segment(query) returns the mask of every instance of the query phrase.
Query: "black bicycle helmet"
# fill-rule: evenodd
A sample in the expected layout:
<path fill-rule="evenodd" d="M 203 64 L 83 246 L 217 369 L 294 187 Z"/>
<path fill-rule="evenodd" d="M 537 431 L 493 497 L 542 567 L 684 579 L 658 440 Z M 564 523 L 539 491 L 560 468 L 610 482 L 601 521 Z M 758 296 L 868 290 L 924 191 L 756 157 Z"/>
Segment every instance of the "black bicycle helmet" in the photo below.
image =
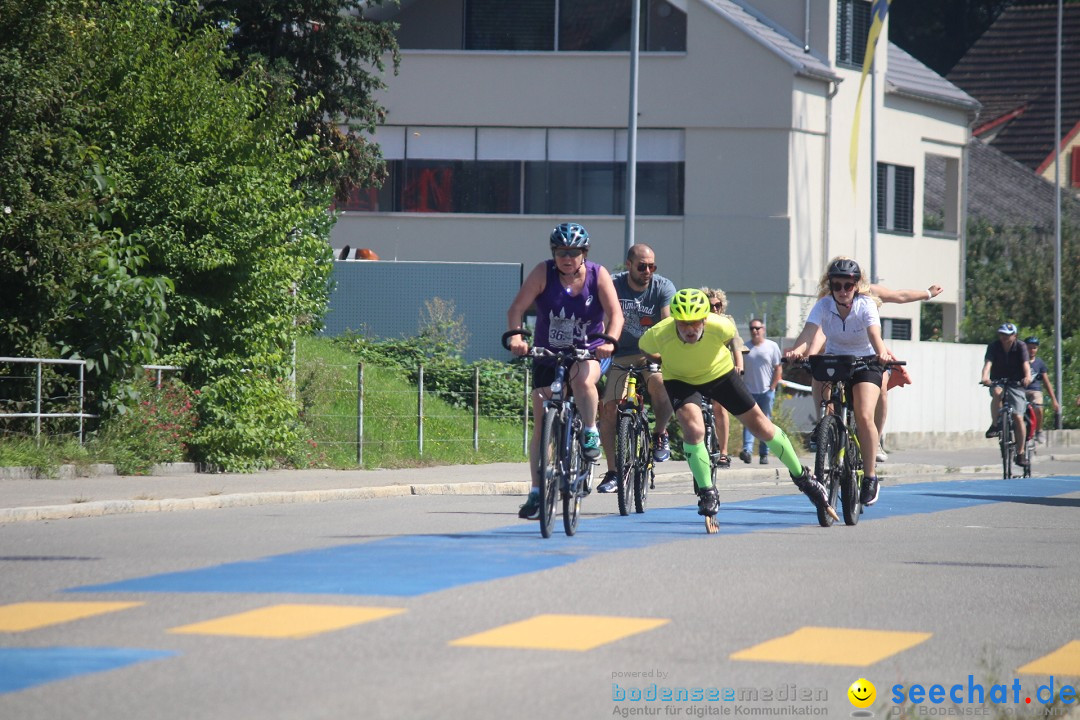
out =
<path fill-rule="evenodd" d="M 852 277 L 857 283 L 861 278 L 861 270 L 857 262 L 848 258 L 840 258 L 833 261 L 829 266 L 827 274 L 829 278 L 836 277 Z"/>
<path fill-rule="evenodd" d="M 1025 345 L 1030 345 L 1039 346 L 1040 342 L 1039 338 L 1035 336 L 1030 336 L 1024 339 Z"/>
<path fill-rule="evenodd" d="M 585 228 L 580 224 L 571 222 L 572 223 L 563 223 L 555 227 L 552 232 L 550 238 L 550 244 L 553 249 L 560 248 L 579 248 L 583 250 L 587 250 L 590 244 L 589 235 Z"/>

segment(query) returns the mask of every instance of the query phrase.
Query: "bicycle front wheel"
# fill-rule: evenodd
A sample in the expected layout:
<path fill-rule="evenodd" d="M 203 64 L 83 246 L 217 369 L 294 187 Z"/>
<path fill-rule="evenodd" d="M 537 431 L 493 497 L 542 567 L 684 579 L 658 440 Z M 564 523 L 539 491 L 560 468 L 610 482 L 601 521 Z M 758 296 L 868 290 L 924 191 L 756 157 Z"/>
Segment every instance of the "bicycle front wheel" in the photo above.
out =
<path fill-rule="evenodd" d="M 848 437 L 847 442 L 847 448 L 842 466 L 840 488 L 843 507 L 843 515 L 846 525 L 853 526 L 857 524 L 861 514 L 860 477 L 863 477 L 861 453 L 856 442 Z"/>
<path fill-rule="evenodd" d="M 573 536 L 576 531 L 579 519 L 582 494 L 583 473 L 591 471 L 576 439 L 576 431 L 570 437 L 567 444 L 569 455 L 569 469 L 564 489 L 562 493 L 563 505 L 563 519 L 564 529 L 567 536 Z"/>
<path fill-rule="evenodd" d="M 578 435 L 581 431 L 581 424 L 574 412 L 570 414 L 571 420 L 566 433 L 566 442 L 564 446 L 566 454 L 566 479 L 563 484 L 563 528 L 568 536 L 578 531 L 578 517 L 581 512 L 581 500 L 582 486 L 584 482 L 583 474 L 593 469 L 582 453 L 581 446 L 578 442 Z"/>
<path fill-rule="evenodd" d="M 1012 437 L 1013 433 L 1011 412 L 1004 408 L 1000 414 L 1000 441 L 1003 469 L 1003 479 L 1012 479 L 1012 465 L 1013 455 L 1012 450 L 1014 442 Z"/>
<path fill-rule="evenodd" d="M 552 531 L 552 521 L 554 513 L 555 499 L 558 492 L 562 473 L 561 447 L 562 443 L 562 426 L 556 409 L 550 408 L 545 411 L 542 423 L 539 463 L 540 483 L 540 511 L 539 515 L 541 534 L 543 538 L 550 538 Z"/>
<path fill-rule="evenodd" d="M 616 462 L 618 507 L 620 515 L 625 516 L 629 514 L 632 489 L 635 483 L 635 464 L 637 453 L 637 436 L 634 431 L 634 415 L 620 413 L 617 422 Z"/>
<path fill-rule="evenodd" d="M 815 459 L 815 475 L 825 486 L 829 504 L 835 509 L 838 504 L 840 477 L 843 472 L 842 463 L 842 451 L 843 433 L 839 419 L 834 415 L 825 415 L 815 429 L 816 454 Z M 824 510 L 818 507 L 817 514 L 820 527 L 831 527 L 834 519 Z"/>
<path fill-rule="evenodd" d="M 643 416 L 637 426 L 637 447 L 634 478 L 634 504 L 636 513 L 644 513 L 646 509 L 648 492 L 653 473 L 653 449 L 651 445 L 647 421 Z"/>

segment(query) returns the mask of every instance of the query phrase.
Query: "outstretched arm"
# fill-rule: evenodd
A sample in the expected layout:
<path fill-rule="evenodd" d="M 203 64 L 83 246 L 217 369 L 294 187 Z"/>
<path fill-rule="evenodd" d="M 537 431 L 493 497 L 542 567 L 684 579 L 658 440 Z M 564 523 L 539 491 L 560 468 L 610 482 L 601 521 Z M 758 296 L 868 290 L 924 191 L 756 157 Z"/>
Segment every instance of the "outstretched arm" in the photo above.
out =
<path fill-rule="evenodd" d="M 918 301 L 927 301 L 940 294 L 944 290 L 940 285 L 932 284 L 926 290 L 910 289 L 895 290 L 882 285 L 872 284 L 869 289 L 883 302 L 900 304 Z"/>

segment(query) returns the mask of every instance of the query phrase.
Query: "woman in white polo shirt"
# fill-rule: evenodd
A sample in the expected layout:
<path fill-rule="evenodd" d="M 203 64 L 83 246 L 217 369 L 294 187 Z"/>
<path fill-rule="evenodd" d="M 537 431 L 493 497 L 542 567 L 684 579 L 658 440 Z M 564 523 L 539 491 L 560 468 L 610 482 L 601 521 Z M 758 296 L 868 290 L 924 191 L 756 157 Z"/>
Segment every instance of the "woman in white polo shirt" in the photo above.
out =
<path fill-rule="evenodd" d="M 820 333 L 825 336 L 825 354 L 852 355 L 871 361 L 869 369 L 856 372 L 850 381 L 860 446 L 869 449 L 877 448 L 879 440 L 874 415 L 881 389 L 883 365 L 894 358 L 882 340 L 878 307 L 880 301 L 870 293 L 869 283 L 862 275 L 859 265 L 851 258 L 837 257 L 832 260 L 822 278 L 822 287 L 827 291 L 812 308 L 802 331 L 792 347 L 785 351 L 785 357 L 797 360 L 804 358 Z M 864 506 L 874 505 L 878 496 L 875 452 L 868 451 L 863 456 L 865 477 L 861 499 Z"/>

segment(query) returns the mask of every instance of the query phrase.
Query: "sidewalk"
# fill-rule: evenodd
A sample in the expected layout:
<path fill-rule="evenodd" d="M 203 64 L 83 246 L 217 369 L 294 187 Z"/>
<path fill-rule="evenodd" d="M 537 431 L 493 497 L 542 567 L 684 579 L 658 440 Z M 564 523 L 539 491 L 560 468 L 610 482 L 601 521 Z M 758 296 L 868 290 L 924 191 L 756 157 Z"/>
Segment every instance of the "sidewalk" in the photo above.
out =
<path fill-rule="evenodd" d="M 160 469 L 162 473 L 150 476 L 116 476 L 107 466 L 91 476 L 32 479 L 27 471 L 0 468 L 0 523 L 31 520 L 59 519 L 142 512 L 159 512 L 288 503 L 308 503 L 431 494 L 498 495 L 524 495 L 528 488 L 528 468 L 526 462 L 379 470 L 276 470 L 246 474 L 236 473 L 209 474 L 196 472 L 190 463 Z M 945 450 L 900 450 L 890 453 L 888 462 L 879 465 L 879 476 L 892 481 L 944 479 L 1001 472 L 994 441 L 986 441 L 986 447 Z M 785 467 L 771 456 L 768 465 L 744 464 L 735 455 L 730 469 L 717 471 L 718 489 L 760 486 L 786 486 L 790 481 Z M 1035 468 L 1036 474 L 1061 473 L 1067 468 L 1050 466 L 1080 462 L 1080 448 L 1039 446 Z M 657 465 L 657 489 L 690 492 L 691 475 L 685 461 L 671 461 Z M 802 462 L 812 465 L 812 457 L 805 455 Z"/>

